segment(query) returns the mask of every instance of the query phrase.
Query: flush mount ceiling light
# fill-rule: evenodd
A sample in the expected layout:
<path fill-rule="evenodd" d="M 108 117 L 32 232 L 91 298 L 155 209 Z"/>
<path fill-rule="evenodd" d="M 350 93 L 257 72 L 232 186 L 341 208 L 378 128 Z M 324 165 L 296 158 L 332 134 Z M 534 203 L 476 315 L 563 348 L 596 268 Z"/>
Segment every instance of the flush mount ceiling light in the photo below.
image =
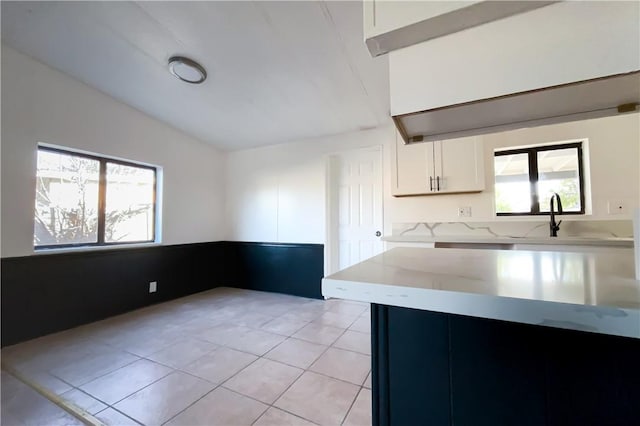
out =
<path fill-rule="evenodd" d="M 193 84 L 199 84 L 205 81 L 207 74 L 205 69 L 198 63 L 190 59 L 179 56 L 175 56 L 170 58 L 168 63 L 170 72 L 182 81 Z"/>

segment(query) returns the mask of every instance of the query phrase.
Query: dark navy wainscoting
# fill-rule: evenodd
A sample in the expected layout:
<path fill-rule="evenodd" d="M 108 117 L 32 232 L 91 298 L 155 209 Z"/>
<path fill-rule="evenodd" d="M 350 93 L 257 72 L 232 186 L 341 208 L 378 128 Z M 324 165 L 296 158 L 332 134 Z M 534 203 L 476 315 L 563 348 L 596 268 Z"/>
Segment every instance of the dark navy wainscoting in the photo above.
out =
<path fill-rule="evenodd" d="M 228 267 L 233 271 L 229 285 L 237 287 L 255 290 L 276 292 L 312 298 L 322 298 L 321 289 L 321 280 L 324 274 L 324 245 L 320 244 L 255 243 L 243 242 L 227 242 L 225 246 L 230 260 Z"/>
<path fill-rule="evenodd" d="M 377 426 L 395 425 L 518 426 L 523 425 L 576 426 L 605 425 L 609 426 L 638 424 L 640 414 L 640 340 L 575 331 L 378 305 L 372 305 L 373 423 Z"/>
<path fill-rule="evenodd" d="M 1 259 L 2 346 L 8 345 L 102 319 L 146 306 L 221 286 L 245 288 L 319 298 L 321 294 L 321 279 L 323 275 L 323 246 L 315 244 L 286 244 L 216 242 L 49 254 Z M 158 281 L 157 293 L 148 293 L 150 281 Z"/>

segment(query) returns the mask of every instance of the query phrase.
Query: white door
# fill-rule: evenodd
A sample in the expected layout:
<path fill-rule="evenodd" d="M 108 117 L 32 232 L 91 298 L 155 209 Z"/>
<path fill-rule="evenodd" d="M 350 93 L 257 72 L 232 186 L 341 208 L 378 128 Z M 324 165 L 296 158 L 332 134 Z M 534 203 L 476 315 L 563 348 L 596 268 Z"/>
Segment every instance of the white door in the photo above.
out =
<path fill-rule="evenodd" d="M 382 152 L 380 147 L 374 147 L 340 154 L 336 155 L 337 209 L 337 246 L 337 270 L 343 269 L 378 254 L 383 251 L 383 243 L 381 239 L 383 228 Z"/>

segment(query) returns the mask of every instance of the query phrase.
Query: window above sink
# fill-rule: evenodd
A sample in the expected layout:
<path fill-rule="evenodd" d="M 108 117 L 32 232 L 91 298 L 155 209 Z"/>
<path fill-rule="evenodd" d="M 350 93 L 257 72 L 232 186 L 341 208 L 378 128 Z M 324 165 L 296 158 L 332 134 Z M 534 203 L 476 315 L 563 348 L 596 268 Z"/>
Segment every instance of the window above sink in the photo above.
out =
<path fill-rule="evenodd" d="M 554 193 L 558 193 L 562 201 L 564 214 L 585 214 L 585 184 L 583 158 L 583 141 L 576 141 L 569 143 L 560 143 L 536 145 L 517 149 L 496 150 L 494 154 L 495 206 L 497 216 L 505 216 L 548 215 L 550 210 L 549 200 Z"/>

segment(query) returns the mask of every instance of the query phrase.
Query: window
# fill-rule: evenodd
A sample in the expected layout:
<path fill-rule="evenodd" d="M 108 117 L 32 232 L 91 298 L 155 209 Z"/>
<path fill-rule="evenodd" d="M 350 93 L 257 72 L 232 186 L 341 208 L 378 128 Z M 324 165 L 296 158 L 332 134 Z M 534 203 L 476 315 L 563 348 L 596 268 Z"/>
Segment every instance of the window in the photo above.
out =
<path fill-rule="evenodd" d="M 81 246 L 99 246 L 129 243 L 151 242 L 155 241 L 156 199 L 156 169 L 152 167 L 39 145 L 37 159 L 37 173 L 34 232 L 34 245 L 36 249 Z"/>
<path fill-rule="evenodd" d="M 495 183 L 495 198 L 496 212 L 498 216 L 517 215 L 540 215 L 549 214 L 551 196 L 554 192 L 560 195 L 564 213 L 584 214 L 585 208 L 582 155 L 582 142 L 574 143 L 549 145 L 510 150 L 496 151 L 494 159 Z"/>

